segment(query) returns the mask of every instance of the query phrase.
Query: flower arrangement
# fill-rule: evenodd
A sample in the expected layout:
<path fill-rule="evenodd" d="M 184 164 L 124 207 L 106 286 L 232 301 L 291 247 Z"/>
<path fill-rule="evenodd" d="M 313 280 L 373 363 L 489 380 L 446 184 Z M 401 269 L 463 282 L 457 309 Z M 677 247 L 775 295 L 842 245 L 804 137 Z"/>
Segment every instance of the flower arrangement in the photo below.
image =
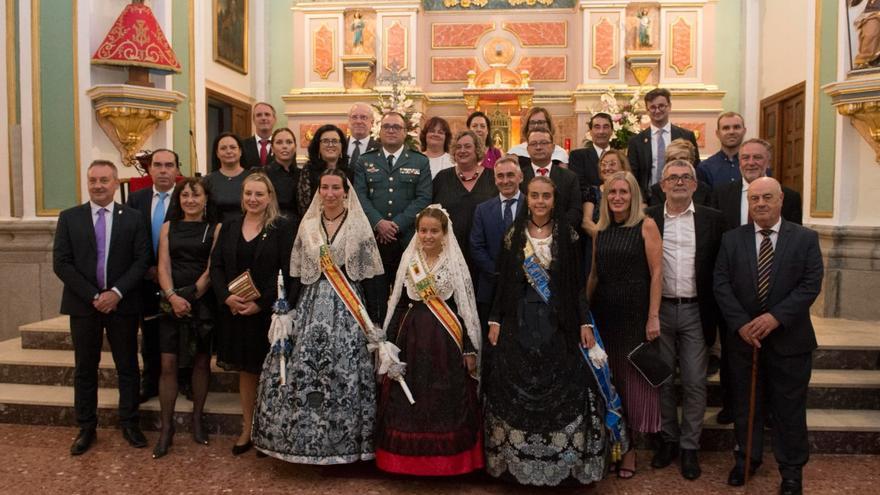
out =
<path fill-rule="evenodd" d="M 402 84 L 403 78 L 391 76 L 391 92 L 387 94 L 379 94 L 378 103 L 373 105 L 374 121 L 371 133 L 374 138 L 378 140 L 382 116 L 388 112 L 395 111 L 404 116 L 406 131 L 405 146 L 416 150 L 420 150 L 419 138 L 422 113 L 415 110 L 414 101 L 408 96 L 406 86 Z"/>
<path fill-rule="evenodd" d="M 601 95 L 599 108 L 591 110 L 593 114 L 602 112 L 609 114 L 612 118 L 613 136 L 610 142 L 611 147 L 615 149 L 625 149 L 631 137 L 641 131 L 644 125 L 649 122 L 649 118 L 646 114 L 639 90 L 637 89 L 629 100 L 624 105 L 620 104 L 612 89 Z"/>

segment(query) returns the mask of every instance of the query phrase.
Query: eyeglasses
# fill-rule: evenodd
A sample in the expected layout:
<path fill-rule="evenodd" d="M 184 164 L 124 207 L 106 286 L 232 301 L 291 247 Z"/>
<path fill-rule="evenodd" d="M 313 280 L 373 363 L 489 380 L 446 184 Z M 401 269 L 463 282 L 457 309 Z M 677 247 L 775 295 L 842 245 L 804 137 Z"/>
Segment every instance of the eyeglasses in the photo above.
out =
<path fill-rule="evenodd" d="M 657 105 L 652 105 L 648 107 L 648 110 L 652 112 L 665 110 L 670 106 L 667 104 L 655 104 Z"/>
<path fill-rule="evenodd" d="M 681 175 L 669 175 L 662 180 L 670 184 L 675 184 L 680 181 L 685 182 L 689 182 L 695 180 L 694 176 L 690 174 L 685 174 Z"/>
<path fill-rule="evenodd" d="M 552 144 L 554 144 L 550 141 L 533 141 L 535 142 L 530 142 L 529 141 L 528 146 L 541 147 L 548 146 Z"/>
<path fill-rule="evenodd" d="M 381 124 L 381 129 L 385 131 L 391 131 L 398 132 L 403 130 L 404 126 L 397 124 Z"/>
<path fill-rule="evenodd" d="M 324 138 L 319 140 L 319 143 L 324 145 L 331 146 L 335 146 L 340 145 L 341 141 L 337 139 Z"/>
<path fill-rule="evenodd" d="M 529 126 L 534 127 L 539 126 L 543 126 L 541 127 L 547 126 L 548 123 L 547 120 L 530 120 L 529 122 Z"/>

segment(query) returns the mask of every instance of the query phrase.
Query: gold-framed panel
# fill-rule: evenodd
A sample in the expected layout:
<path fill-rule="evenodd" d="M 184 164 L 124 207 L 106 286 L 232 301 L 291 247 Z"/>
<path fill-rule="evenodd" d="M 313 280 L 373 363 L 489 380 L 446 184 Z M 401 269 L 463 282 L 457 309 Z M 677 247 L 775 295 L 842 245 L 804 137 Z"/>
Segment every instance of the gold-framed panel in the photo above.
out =
<path fill-rule="evenodd" d="M 667 24 L 668 36 L 667 51 L 670 55 L 668 58 L 668 67 L 673 69 L 679 77 L 686 74 L 688 70 L 694 67 L 695 49 L 695 43 L 694 28 L 683 16 L 679 14 L 675 21 Z M 689 31 L 689 58 L 688 65 L 681 69 L 673 64 L 671 55 L 673 44 L 673 26 L 680 21 L 683 22 Z"/>
<path fill-rule="evenodd" d="M 619 65 L 618 63 L 619 55 L 619 40 L 620 32 L 619 27 L 619 21 L 616 27 L 606 16 L 602 15 L 597 22 L 592 25 L 591 33 L 592 67 L 596 69 L 599 74 L 606 77 L 610 71 Z M 613 63 L 604 71 L 597 65 L 595 59 L 596 51 L 596 28 L 604 21 L 611 25 L 613 30 L 613 40 L 612 53 Z"/>
<path fill-rule="evenodd" d="M 834 174 L 832 174 L 831 201 L 831 211 L 817 209 L 817 183 L 818 161 L 818 145 L 819 123 L 818 115 L 819 111 L 820 73 L 820 52 L 821 42 L 817 39 L 814 46 L 813 96 L 812 140 L 811 173 L 810 202 L 810 216 L 816 218 L 832 218 L 834 206 Z M 821 33 L 821 9 L 822 2 L 817 1 L 815 5 L 815 33 Z"/>
<path fill-rule="evenodd" d="M 15 9 L 15 0 L 5 0 L 6 22 L 5 50 L 7 65 L 6 77 L 7 91 L 6 97 L 7 103 L 7 130 L 13 129 L 18 121 L 18 116 L 16 104 L 17 76 L 19 68 L 15 62 L 15 36 L 16 30 L 14 13 Z M 13 154 L 13 146 L 7 146 L 9 193 L 8 197 L 11 216 L 15 216 Z"/>
<path fill-rule="evenodd" d="M 387 71 L 391 70 L 388 58 L 388 46 L 389 34 L 392 28 L 396 25 L 400 27 L 403 31 L 403 64 L 397 69 L 402 72 L 408 70 L 409 53 L 408 52 L 409 38 L 410 34 L 409 29 L 402 24 L 400 18 L 392 18 L 392 23 L 387 27 L 383 28 L 384 33 L 383 40 L 383 68 Z"/>
<path fill-rule="evenodd" d="M 539 79 L 534 77 L 530 69 L 529 76 L 530 81 L 535 82 L 567 82 L 567 57 L 563 55 L 527 55 L 522 58 L 563 58 L 563 79 Z M 516 71 L 522 70 L 518 63 Z M 521 58 L 520 63 L 523 62 Z"/>
<path fill-rule="evenodd" d="M 336 65 L 334 61 L 337 52 L 336 39 L 337 34 L 332 27 L 328 26 L 327 22 L 322 22 L 317 28 L 310 31 L 311 43 L 311 58 L 312 64 L 311 71 L 315 73 L 323 80 L 328 80 L 329 76 L 336 71 Z M 329 68 L 324 72 L 319 71 L 316 65 L 317 34 L 322 28 L 327 30 L 330 34 L 330 56 L 331 62 Z"/>
<path fill-rule="evenodd" d="M 213 29 L 212 36 L 212 42 L 213 60 L 218 63 L 238 72 L 245 75 L 248 73 L 249 51 L 249 0 L 240 0 L 243 10 L 242 44 L 243 42 L 242 64 L 238 65 L 233 61 L 222 57 L 219 53 L 218 34 L 219 28 L 218 24 L 219 4 L 222 0 L 213 0 L 212 5 L 212 25 Z"/>
<path fill-rule="evenodd" d="M 546 44 L 528 44 L 523 41 L 517 32 L 509 28 L 509 23 L 522 24 L 528 24 L 529 22 L 506 22 L 502 23 L 502 29 L 503 29 L 513 34 L 523 47 L 557 48 L 568 48 L 568 20 L 551 20 L 549 21 L 542 21 L 530 22 L 532 23 L 540 23 L 544 24 L 557 23 L 563 23 L 563 36 L 565 41 L 562 45 Z"/>
<path fill-rule="evenodd" d="M 74 150 L 75 172 L 75 181 L 77 204 L 82 203 L 81 190 L 82 181 L 81 174 L 80 139 L 79 110 L 78 71 L 78 61 L 79 57 L 78 42 L 78 0 L 72 0 L 72 25 L 73 69 L 73 104 L 74 126 Z"/>
<path fill-rule="evenodd" d="M 35 208 L 36 216 L 48 217 L 60 215 L 61 209 L 56 208 L 50 209 L 44 206 L 42 143 L 41 93 L 40 64 L 40 37 L 39 33 L 40 19 L 40 0 L 31 0 L 31 49 L 32 101 L 33 109 L 32 113 L 33 125 L 35 195 L 36 203 Z"/>
<path fill-rule="evenodd" d="M 195 86 L 195 73 L 194 69 L 195 63 L 195 41 L 194 37 L 195 29 L 195 19 L 194 4 L 195 0 L 188 0 L 188 24 L 189 28 L 188 39 L 188 69 L 189 81 L 188 80 L 189 93 L 188 97 L 190 132 L 190 175 L 194 177 L 198 169 L 197 138 L 196 111 L 194 97 L 196 93 Z"/>
<path fill-rule="evenodd" d="M 491 26 L 484 30 L 475 40 L 472 44 L 467 44 L 443 46 L 434 45 L 434 28 L 437 26 L 470 25 L 477 25 L 481 24 L 485 25 L 486 23 L 431 23 L 431 48 L 437 50 L 448 50 L 466 48 L 475 48 L 479 45 L 479 40 L 488 33 L 493 31 L 496 29 L 496 25 L 493 20 L 488 23 Z"/>
<path fill-rule="evenodd" d="M 439 80 L 435 78 L 434 65 L 434 60 L 455 59 L 464 59 L 469 58 L 474 60 L 475 66 L 475 70 L 479 70 L 479 62 L 475 56 L 462 55 L 464 56 L 431 56 L 431 80 L 432 84 L 447 84 L 461 82 L 467 82 L 467 76 L 463 79 L 459 80 Z"/>

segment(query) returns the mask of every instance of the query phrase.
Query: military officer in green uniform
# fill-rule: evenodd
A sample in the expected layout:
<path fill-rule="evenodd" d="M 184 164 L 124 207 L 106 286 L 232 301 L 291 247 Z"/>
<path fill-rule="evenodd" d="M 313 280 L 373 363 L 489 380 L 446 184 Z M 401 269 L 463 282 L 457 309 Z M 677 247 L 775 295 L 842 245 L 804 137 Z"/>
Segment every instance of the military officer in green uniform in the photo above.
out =
<path fill-rule="evenodd" d="M 381 146 L 360 156 L 354 167 L 354 187 L 366 215 L 375 233 L 385 273 L 364 283 L 365 301 L 369 315 L 376 322 L 384 321 L 390 285 L 394 280 L 402 254 L 414 234 L 416 214 L 429 205 L 432 197 L 432 186 L 429 160 L 423 154 L 405 147 L 406 127 L 403 115 L 390 111 L 383 116 L 379 134 Z"/>

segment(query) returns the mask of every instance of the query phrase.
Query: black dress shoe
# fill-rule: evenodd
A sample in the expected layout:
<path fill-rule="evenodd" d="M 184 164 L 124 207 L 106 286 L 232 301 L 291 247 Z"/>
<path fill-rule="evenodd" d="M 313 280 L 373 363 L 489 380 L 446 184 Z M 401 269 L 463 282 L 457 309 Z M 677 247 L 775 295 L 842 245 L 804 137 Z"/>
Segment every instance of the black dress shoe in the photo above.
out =
<path fill-rule="evenodd" d="M 123 427 L 122 432 L 123 437 L 132 447 L 139 448 L 143 448 L 147 446 L 147 442 L 146 438 L 138 426 L 132 426 L 130 427 Z"/>
<path fill-rule="evenodd" d="M 706 375 L 709 377 L 719 372 L 720 368 L 720 358 L 711 354 L 708 359 Z"/>
<path fill-rule="evenodd" d="M 154 397 L 158 397 L 158 390 L 154 389 L 145 389 L 139 394 L 139 403 L 141 404 L 149 400 Z"/>
<path fill-rule="evenodd" d="M 788 479 L 783 479 L 781 483 L 779 493 L 782 495 L 802 495 L 802 485 L 800 480 Z"/>
<path fill-rule="evenodd" d="M 733 412 L 728 409 L 721 409 L 718 413 L 716 417 L 716 421 L 719 425 L 723 425 L 732 424 L 735 420 Z"/>
<path fill-rule="evenodd" d="M 192 428 L 192 438 L 195 443 L 202 445 L 209 445 L 209 438 L 208 434 L 203 425 L 200 422 L 197 426 L 194 421 Z"/>
<path fill-rule="evenodd" d="M 240 455 L 248 451 L 253 447 L 253 443 L 249 440 L 246 444 L 240 445 L 233 445 L 232 450 L 232 455 L 236 456 Z"/>
<path fill-rule="evenodd" d="M 680 466 L 682 476 L 686 479 L 691 480 L 695 480 L 701 476 L 701 469 L 699 465 L 697 453 L 697 449 L 681 449 Z"/>
<path fill-rule="evenodd" d="M 655 453 L 652 459 L 651 464 L 652 468 L 661 469 L 666 467 L 677 457 L 679 448 L 677 443 L 673 442 L 663 441 Z"/>
<path fill-rule="evenodd" d="M 152 456 L 153 459 L 158 459 L 165 456 L 173 442 L 173 437 L 175 433 L 175 429 L 173 425 L 172 425 L 167 434 L 160 434 L 160 437 L 153 451 Z"/>
<path fill-rule="evenodd" d="M 736 464 L 731 470 L 728 476 L 728 480 L 727 481 L 728 485 L 737 487 L 745 485 L 745 471 L 744 467 L 740 464 Z M 754 475 L 757 469 L 758 465 L 753 464 L 750 470 L 750 477 Z"/>
<path fill-rule="evenodd" d="M 73 456 L 77 456 L 86 452 L 94 441 L 96 437 L 96 430 L 93 428 L 82 428 L 79 432 L 70 449 L 70 454 Z"/>

